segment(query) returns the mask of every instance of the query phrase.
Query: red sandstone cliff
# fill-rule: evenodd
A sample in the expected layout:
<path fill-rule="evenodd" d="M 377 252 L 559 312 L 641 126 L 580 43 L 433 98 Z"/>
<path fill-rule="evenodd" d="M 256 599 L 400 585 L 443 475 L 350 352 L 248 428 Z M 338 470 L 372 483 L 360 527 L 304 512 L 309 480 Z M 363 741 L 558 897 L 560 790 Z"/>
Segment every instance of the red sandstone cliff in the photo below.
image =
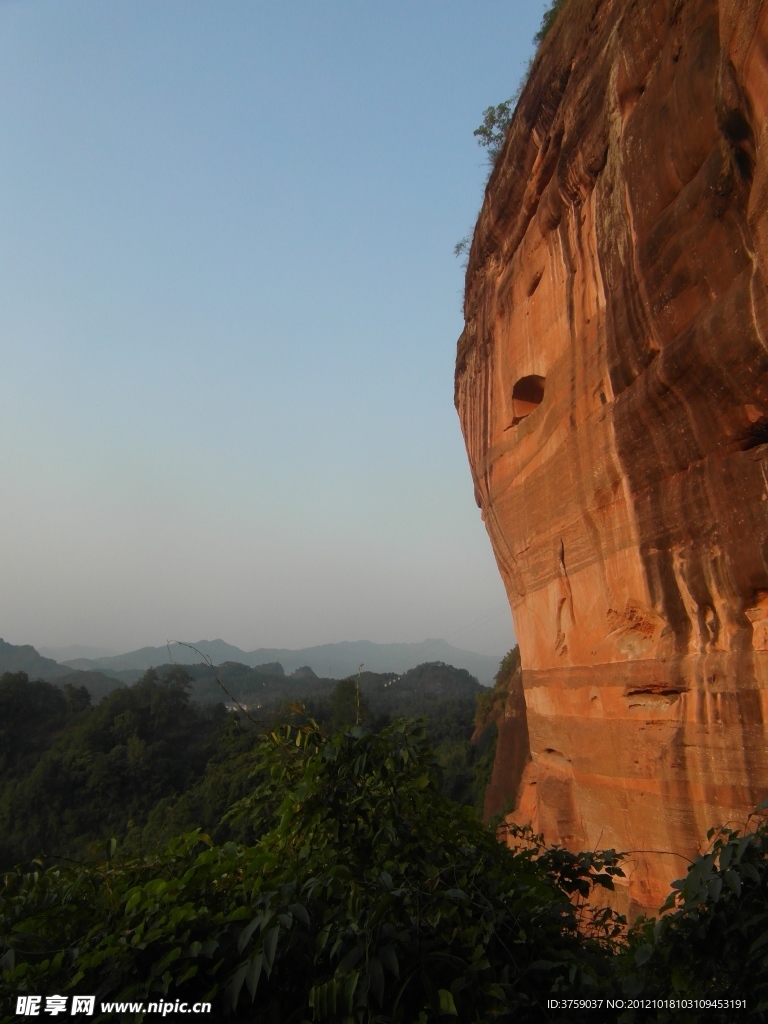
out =
<path fill-rule="evenodd" d="M 457 349 L 456 400 L 477 494 L 509 598 L 521 651 L 531 759 L 517 793 L 518 815 L 529 815 L 548 837 L 573 847 L 629 849 L 631 905 L 657 907 L 712 823 L 743 819 L 768 790 L 768 291 L 768 4 L 760 0 L 569 0 L 536 60 L 488 188 L 473 240 L 467 274 L 464 330 Z"/>

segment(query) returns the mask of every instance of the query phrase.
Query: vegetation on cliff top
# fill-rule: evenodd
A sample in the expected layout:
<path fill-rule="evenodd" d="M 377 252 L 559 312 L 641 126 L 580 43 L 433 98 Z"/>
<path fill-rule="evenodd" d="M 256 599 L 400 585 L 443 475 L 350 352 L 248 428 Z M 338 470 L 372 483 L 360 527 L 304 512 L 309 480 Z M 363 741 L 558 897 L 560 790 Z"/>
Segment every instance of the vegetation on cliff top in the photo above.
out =
<path fill-rule="evenodd" d="M 495 106 L 491 105 L 483 111 L 483 121 L 473 132 L 480 146 L 486 149 L 490 175 L 502 148 L 518 102 L 529 77 L 535 57 L 535 53 L 528 61 L 524 72 L 513 95 Z M 554 25 L 559 14 L 568 0 L 551 0 L 550 6 L 545 10 L 540 27 L 533 39 L 538 49 Z M 454 255 L 459 256 L 468 253 L 471 243 L 471 235 L 467 235 L 454 245 Z"/>
<path fill-rule="evenodd" d="M 559 14 L 566 4 L 567 0 L 551 0 L 549 7 L 545 10 L 540 28 L 534 37 L 534 42 L 540 46 L 554 25 Z"/>
<path fill-rule="evenodd" d="M 485 729 L 493 717 L 495 712 L 502 713 L 508 697 L 511 683 L 521 664 L 519 646 L 515 645 L 502 659 L 494 680 L 494 686 L 484 691 L 478 695 L 476 706 L 475 727 L 479 730 Z"/>
<path fill-rule="evenodd" d="M 483 113 L 483 121 L 473 134 L 478 140 L 478 144 L 487 149 L 489 164 L 493 167 L 502 147 L 518 101 L 528 79 L 534 58 L 531 57 L 515 92 L 512 97 L 495 106 L 489 106 Z M 555 23 L 567 0 L 551 0 L 550 6 L 545 10 L 540 27 L 533 40 L 538 50 Z"/>

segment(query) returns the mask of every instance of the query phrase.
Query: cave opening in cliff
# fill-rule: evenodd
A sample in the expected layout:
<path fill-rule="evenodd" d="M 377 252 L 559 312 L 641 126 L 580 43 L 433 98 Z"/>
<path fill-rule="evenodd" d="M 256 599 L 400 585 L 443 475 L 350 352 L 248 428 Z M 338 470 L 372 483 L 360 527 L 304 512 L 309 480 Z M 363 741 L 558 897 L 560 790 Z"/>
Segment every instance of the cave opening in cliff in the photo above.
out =
<path fill-rule="evenodd" d="M 742 450 L 746 451 L 751 449 L 768 443 L 768 420 L 762 418 L 750 426 L 749 430 L 743 436 L 741 446 Z"/>
<path fill-rule="evenodd" d="M 512 393 L 513 417 L 512 424 L 515 425 L 535 410 L 542 402 L 544 395 L 545 377 L 538 375 L 529 375 L 521 378 L 514 385 Z"/>

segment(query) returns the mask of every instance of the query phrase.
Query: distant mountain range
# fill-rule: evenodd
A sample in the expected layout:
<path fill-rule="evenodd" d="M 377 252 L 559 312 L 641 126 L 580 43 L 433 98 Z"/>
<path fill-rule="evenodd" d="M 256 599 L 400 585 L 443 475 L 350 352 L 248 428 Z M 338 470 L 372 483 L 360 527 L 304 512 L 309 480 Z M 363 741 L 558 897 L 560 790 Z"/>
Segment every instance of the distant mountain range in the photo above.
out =
<path fill-rule="evenodd" d="M 439 661 L 469 671 L 483 685 L 491 685 L 501 658 L 459 649 L 440 639 L 429 639 L 420 643 L 400 644 L 379 644 L 368 641 L 334 643 L 300 649 L 261 648 L 247 652 L 220 639 L 212 641 L 196 641 L 190 647 L 174 643 L 169 646 L 147 647 L 117 656 L 91 659 L 79 658 L 65 662 L 68 668 L 106 673 L 155 667 L 172 661 L 184 664 L 195 664 L 202 661 L 201 654 L 207 656 L 216 666 L 225 662 L 235 662 L 253 667 L 279 662 L 286 674 L 290 674 L 303 667 L 309 667 L 319 676 L 326 678 L 344 678 L 356 672 L 361 663 L 371 672 L 405 672 L 423 663 Z"/>
<path fill-rule="evenodd" d="M 25 672 L 31 680 L 41 679 L 51 682 L 72 673 L 72 668 L 60 664 L 52 659 L 41 656 L 32 645 L 11 645 L 0 638 L 0 674 L 7 672 Z"/>
<path fill-rule="evenodd" d="M 368 641 L 334 643 L 300 649 L 261 648 L 247 652 L 222 640 L 196 641 L 191 647 L 173 643 L 169 646 L 147 647 L 121 655 L 96 658 L 75 658 L 61 663 L 43 656 L 31 645 L 11 645 L 0 639 L 0 673 L 23 671 L 32 679 L 39 678 L 59 683 L 63 680 L 81 685 L 81 680 L 70 678 L 80 672 L 96 672 L 124 683 L 132 681 L 136 673 L 171 662 L 197 664 L 209 657 L 214 665 L 235 662 L 252 667 L 269 666 L 269 671 L 274 671 L 277 662 L 288 675 L 308 666 L 320 677 L 339 679 L 356 673 L 361 662 L 367 671 L 402 673 L 424 663 L 438 661 L 469 671 L 483 685 L 491 685 L 501 658 L 459 649 L 440 639 L 430 639 L 420 643 L 400 644 L 379 644 Z"/>
<path fill-rule="evenodd" d="M 74 670 L 69 666 L 57 663 L 53 659 L 41 656 L 32 645 L 11 645 L 0 638 L 0 675 L 6 672 L 16 673 L 23 672 L 33 681 L 42 679 L 62 687 L 69 683 L 75 686 L 85 686 L 90 693 L 93 701 L 98 701 L 118 686 L 134 681 L 134 679 L 120 680 L 115 676 L 97 671 L 86 671 Z"/>
<path fill-rule="evenodd" d="M 37 649 L 41 655 L 61 663 L 83 658 L 95 659 L 117 655 L 119 651 L 111 648 L 82 645 L 69 645 L 67 646 L 39 646 Z"/>

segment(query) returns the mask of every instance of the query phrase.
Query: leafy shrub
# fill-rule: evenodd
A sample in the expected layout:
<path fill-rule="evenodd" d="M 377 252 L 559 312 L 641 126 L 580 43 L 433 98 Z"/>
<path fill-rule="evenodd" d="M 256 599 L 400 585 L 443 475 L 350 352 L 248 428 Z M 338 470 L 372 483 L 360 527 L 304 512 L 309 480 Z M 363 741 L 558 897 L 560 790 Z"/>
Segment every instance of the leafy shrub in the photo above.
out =
<path fill-rule="evenodd" d="M 437 766 L 420 726 L 399 721 L 375 734 L 356 727 L 328 736 L 312 722 L 280 727 L 248 753 L 235 747 L 237 771 L 250 773 L 250 791 L 232 806 L 222 826 L 252 841 L 216 843 L 198 828 L 171 840 L 161 854 L 140 858 L 117 857 L 113 840 L 100 860 L 82 864 L 36 862 L 30 871 L 8 871 L 0 891 L 0 999 L 39 993 L 94 993 L 98 999 L 213 1001 L 218 1019 L 286 1024 L 323 1021 L 339 1024 L 424 1024 L 448 1018 L 477 1023 L 502 1018 L 525 1022 L 564 1019 L 547 1008 L 551 995 L 570 998 L 716 999 L 746 999 L 745 1019 L 764 1020 L 768 1009 L 768 823 L 761 818 L 753 831 L 711 830 L 712 847 L 675 886 L 659 921 L 641 919 L 625 934 L 623 919 L 597 903 L 594 886 L 612 888 L 622 860 L 614 851 L 575 853 L 547 845 L 528 828 L 503 825 L 511 850 L 471 814 L 436 791 Z M 735 1011 L 721 1007 L 707 1010 L 627 1009 L 619 1019 L 625 1024 L 665 1020 L 731 1022 Z M 593 1010 L 569 1009 L 568 1021 L 594 1020 Z"/>
<path fill-rule="evenodd" d="M 490 106 L 483 111 L 483 123 L 472 133 L 478 140 L 478 144 L 487 149 L 489 164 L 494 164 L 502 148 L 514 111 L 514 100 L 510 98 L 495 106 Z M 454 251 L 457 256 L 463 250 L 458 243 Z"/>
<path fill-rule="evenodd" d="M 70 686 L 65 692 L 45 682 L 28 682 L 22 673 L 0 678 L 0 712 L 4 712 L 11 742 L 1 744 L 9 752 L 0 768 L 0 869 L 42 853 L 82 857 L 90 842 L 102 842 L 106 835 L 123 836 L 134 822 L 143 822 L 158 801 L 188 789 L 202 778 L 208 761 L 220 742 L 220 733 L 228 723 L 223 708 L 202 709 L 189 702 L 189 678 L 185 670 L 177 665 L 161 677 L 151 668 L 135 686 L 117 689 L 91 710 L 87 693 Z"/>
<path fill-rule="evenodd" d="M 568 0 L 551 0 L 550 6 L 545 12 L 543 16 L 541 25 L 534 37 L 534 41 L 538 46 L 542 43 L 555 23 L 556 19 Z"/>
<path fill-rule="evenodd" d="M 334 689 L 331 699 L 331 719 L 334 729 L 344 729 L 356 724 L 363 723 L 367 725 L 371 723 L 373 719 L 367 700 L 361 693 L 359 678 L 352 677 L 339 681 Z"/>
<path fill-rule="evenodd" d="M 217 847 L 199 829 L 177 838 L 155 859 L 115 861 L 113 843 L 100 864 L 38 867 L 33 873 L 8 872 L 0 897 L 4 996 L 40 992 L 93 992 L 98 998 L 212 1000 L 235 1020 L 297 1022 L 425 1022 L 447 1017 L 480 1022 L 500 1015 L 531 1022 L 549 1019 L 545 1003 L 551 992 L 594 993 L 609 975 L 610 926 L 587 937 L 579 934 L 579 912 L 568 894 L 611 882 L 618 866 L 530 847 L 512 852 L 465 810 L 435 791 L 435 766 L 420 727 L 399 722 L 374 735 L 358 727 L 328 737 L 314 725 L 286 726 L 263 741 L 252 756 L 253 791 L 230 811 L 231 820 L 247 819 L 259 841 L 250 846 L 229 842 Z"/>
<path fill-rule="evenodd" d="M 485 727 L 496 712 L 502 713 L 508 697 L 510 686 L 521 665 L 519 648 L 516 644 L 504 657 L 494 678 L 494 686 L 479 693 L 476 699 L 475 726 L 479 728 Z"/>
<path fill-rule="evenodd" d="M 24 671 L 15 673 L 5 672 L 0 677 L 0 772 L 7 776 L 18 774 L 33 765 L 43 751 L 53 742 L 53 738 L 65 723 L 68 710 L 72 710 L 67 693 L 49 683 L 41 681 L 31 682 Z M 82 701 L 77 701 L 78 711 Z"/>
<path fill-rule="evenodd" d="M 483 112 L 483 122 L 473 133 L 480 146 L 487 149 L 489 166 L 493 168 L 502 148 L 519 99 L 530 75 L 533 64 L 533 56 L 527 62 L 526 68 L 512 97 L 495 106 L 489 106 Z M 550 6 L 545 10 L 540 28 L 534 36 L 534 42 L 538 49 L 549 33 L 567 0 L 552 0 Z M 471 244 L 471 236 L 467 236 L 454 246 L 454 255 L 459 256 L 468 251 Z"/>
<path fill-rule="evenodd" d="M 725 827 L 710 830 L 711 850 L 691 863 L 686 878 L 676 881 L 657 921 L 641 919 L 630 932 L 628 950 L 623 958 L 624 990 L 630 996 L 708 1000 L 746 999 L 746 1010 L 734 1012 L 733 1007 L 714 1007 L 706 1013 L 707 1022 L 732 1022 L 735 1018 L 764 1020 L 768 1014 L 768 821 L 763 816 L 755 830 L 742 833 Z M 681 1024 L 701 1019 L 694 1009 L 673 1016 Z M 652 1018 L 628 1015 L 626 1020 L 672 1020 L 669 1014 L 662 1013 Z M 755 813 L 768 809 L 768 800 Z"/>

